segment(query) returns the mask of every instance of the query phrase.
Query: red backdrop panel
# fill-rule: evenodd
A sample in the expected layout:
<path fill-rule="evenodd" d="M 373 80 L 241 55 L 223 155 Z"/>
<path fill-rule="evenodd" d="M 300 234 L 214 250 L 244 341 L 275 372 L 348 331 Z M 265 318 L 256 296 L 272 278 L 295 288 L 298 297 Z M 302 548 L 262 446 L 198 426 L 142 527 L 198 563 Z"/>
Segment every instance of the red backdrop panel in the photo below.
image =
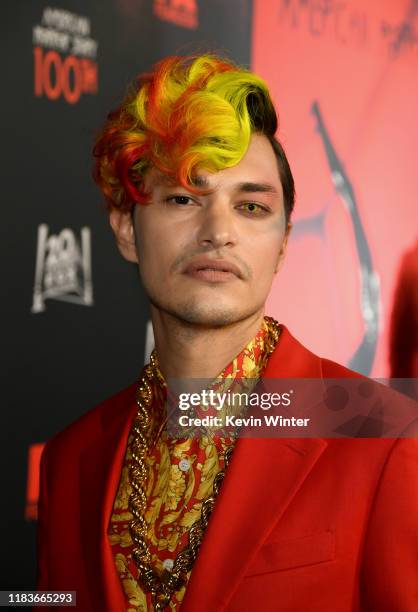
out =
<path fill-rule="evenodd" d="M 416 238 L 418 184 L 416 162 L 418 91 L 418 15 L 407 0 L 328 2 L 303 0 L 255 0 L 252 45 L 252 69 L 266 79 L 271 89 L 280 119 L 279 135 L 286 149 L 295 176 L 297 197 L 292 238 L 286 263 L 276 279 L 268 304 L 268 311 L 286 324 L 312 350 L 375 376 L 388 376 L 388 325 L 397 271 L 402 254 Z M 362 361 L 354 357 L 367 344 Z"/>

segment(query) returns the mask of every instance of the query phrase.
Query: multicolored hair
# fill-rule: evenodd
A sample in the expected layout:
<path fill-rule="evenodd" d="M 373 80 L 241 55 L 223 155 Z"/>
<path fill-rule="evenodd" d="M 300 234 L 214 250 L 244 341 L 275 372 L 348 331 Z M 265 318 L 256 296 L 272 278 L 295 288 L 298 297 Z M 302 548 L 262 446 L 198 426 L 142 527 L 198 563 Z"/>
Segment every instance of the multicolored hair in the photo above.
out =
<path fill-rule="evenodd" d="M 192 192 L 197 193 L 204 191 L 193 184 L 193 178 L 200 169 L 214 172 L 236 165 L 246 153 L 252 132 L 260 132 L 269 137 L 277 158 L 284 191 L 287 218 L 293 208 L 294 192 L 293 178 L 283 149 L 274 136 L 277 129 L 277 117 L 266 83 L 253 73 L 215 55 L 206 54 L 198 56 L 169 56 L 156 64 L 153 71 L 139 76 L 120 106 L 108 115 L 107 121 L 95 144 L 94 153 L 96 160 L 94 177 L 105 196 L 109 210 L 115 207 L 128 212 L 136 203 L 143 204 L 149 202 L 144 187 L 144 176 L 149 167 L 155 167 Z"/>

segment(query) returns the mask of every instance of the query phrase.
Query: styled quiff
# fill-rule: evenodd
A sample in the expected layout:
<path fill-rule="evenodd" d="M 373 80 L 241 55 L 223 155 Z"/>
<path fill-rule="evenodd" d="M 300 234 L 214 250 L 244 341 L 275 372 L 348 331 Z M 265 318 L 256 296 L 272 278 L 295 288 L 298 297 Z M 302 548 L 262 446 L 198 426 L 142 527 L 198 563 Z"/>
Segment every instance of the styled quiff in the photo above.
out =
<path fill-rule="evenodd" d="M 94 146 L 95 167 L 94 177 L 105 196 L 109 210 L 115 207 L 128 212 L 137 204 L 147 204 L 148 197 L 144 190 L 144 176 L 149 167 L 155 167 L 193 193 L 202 193 L 202 189 L 193 184 L 193 178 L 202 168 L 212 173 L 236 165 L 246 153 L 252 133 L 262 133 L 268 137 L 275 153 L 284 194 L 285 213 L 288 221 L 294 205 L 294 181 L 284 150 L 275 136 L 278 124 L 277 117 L 266 83 L 255 74 L 215 55 L 170 56 L 155 64 L 153 72 L 141 74 L 131 86 L 120 106 L 108 115 L 107 121 Z"/>

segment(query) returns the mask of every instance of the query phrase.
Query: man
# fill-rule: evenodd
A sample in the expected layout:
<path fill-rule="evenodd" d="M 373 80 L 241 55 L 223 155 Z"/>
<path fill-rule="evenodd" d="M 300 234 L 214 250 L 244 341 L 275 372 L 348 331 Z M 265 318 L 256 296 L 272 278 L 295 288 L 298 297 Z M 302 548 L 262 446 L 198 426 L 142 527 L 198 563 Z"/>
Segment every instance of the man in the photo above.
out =
<path fill-rule="evenodd" d="M 356 374 L 303 348 L 286 327 L 265 316 L 265 301 L 286 253 L 294 195 L 293 179 L 282 147 L 275 138 L 277 118 L 265 83 L 253 74 L 215 56 L 168 57 L 140 79 L 119 108 L 111 114 L 95 148 L 97 180 L 107 198 L 110 222 L 123 258 L 138 264 L 140 276 L 149 297 L 156 349 L 138 381 L 95 408 L 48 443 L 42 458 L 39 516 L 39 590 L 77 590 L 78 610 L 180 610 L 187 612 L 276 610 L 286 612 L 410 612 L 418 610 L 418 503 L 417 440 L 407 439 L 240 438 L 213 436 L 177 439 L 169 436 L 164 415 L 168 379 L 218 379 L 231 386 L 237 379 L 352 377 Z"/>

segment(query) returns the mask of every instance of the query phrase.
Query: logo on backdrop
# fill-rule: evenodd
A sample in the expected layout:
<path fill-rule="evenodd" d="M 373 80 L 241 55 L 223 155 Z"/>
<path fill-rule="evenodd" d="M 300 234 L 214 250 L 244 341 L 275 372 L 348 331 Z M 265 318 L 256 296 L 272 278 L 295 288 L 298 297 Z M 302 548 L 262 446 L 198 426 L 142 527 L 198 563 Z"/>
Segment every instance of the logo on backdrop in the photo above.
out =
<path fill-rule="evenodd" d="M 40 24 L 36 24 L 33 28 L 32 33 L 34 60 L 34 92 L 36 97 L 45 97 L 51 100 L 62 98 L 71 104 L 77 103 L 82 94 L 96 94 L 98 90 L 98 69 L 97 58 L 98 42 L 91 37 L 91 24 L 89 18 L 58 8 L 46 7 L 43 12 Z"/>
<path fill-rule="evenodd" d="M 174 23 L 176 25 L 191 29 L 196 29 L 198 26 L 198 13 L 196 0 L 154 0 L 154 12 L 156 16 L 162 20 Z"/>
<path fill-rule="evenodd" d="M 93 293 L 91 273 L 91 250 L 90 229 L 86 227 L 81 228 L 81 240 L 78 241 L 73 231 L 66 227 L 58 234 L 48 234 L 49 229 L 47 224 L 40 224 L 38 229 L 35 280 L 33 297 L 32 312 L 37 313 L 45 310 L 45 299 L 52 299 L 70 302 L 88 306 L 93 305 Z"/>
<path fill-rule="evenodd" d="M 325 0 L 321 2 L 317 0 L 282 0 L 278 13 L 280 22 L 289 24 L 291 28 L 303 30 L 316 38 L 327 36 L 334 39 L 336 43 L 346 47 L 350 45 L 366 48 L 368 52 L 373 49 L 377 51 L 383 50 L 392 57 L 402 52 L 407 52 L 413 57 L 417 57 L 418 45 L 418 29 L 413 23 L 417 8 L 416 2 L 410 2 L 410 8 L 400 20 L 393 19 L 387 20 L 375 12 L 370 14 L 367 3 L 341 2 L 337 0 Z"/>

